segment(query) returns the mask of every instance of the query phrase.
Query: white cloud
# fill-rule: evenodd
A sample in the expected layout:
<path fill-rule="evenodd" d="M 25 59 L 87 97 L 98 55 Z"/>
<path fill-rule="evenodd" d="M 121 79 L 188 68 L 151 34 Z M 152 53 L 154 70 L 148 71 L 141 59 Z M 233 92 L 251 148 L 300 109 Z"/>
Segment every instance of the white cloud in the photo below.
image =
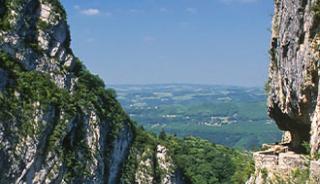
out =
<path fill-rule="evenodd" d="M 100 14 L 100 10 L 98 9 L 92 8 L 88 8 L 90 9 L 84 9 L 80 11 L 81 13 L 85 15 L 92 16 L 99 15 Z"/>
<path fill-rule="evenodd" d="M 106 17 L 110 17 L 114 14 L 112 12 L 108 11 L 106 11 L 104 12 L 98 9 L 94 8 L 82 9 L 79 5 L 75 5 L 72 7 L 80 13 L 84 15 L 90 16 L 103 15 L 108 16 Z"/>
<path fill-rule="evenodd" d="M 198 13 L 198 10 L 195 8 L 186 8 L 185 10 L 187 13 L 194 14 Z"/>

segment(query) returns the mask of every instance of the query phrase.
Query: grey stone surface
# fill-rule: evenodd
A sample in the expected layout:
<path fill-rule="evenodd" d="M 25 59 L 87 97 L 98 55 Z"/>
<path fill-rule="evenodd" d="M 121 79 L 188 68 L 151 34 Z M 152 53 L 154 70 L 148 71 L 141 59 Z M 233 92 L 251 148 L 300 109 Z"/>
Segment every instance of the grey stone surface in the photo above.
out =
<path fill-rule="evenodd" d="M 290 146 L 287 151 L 278 153 L 270 146 L 270 150 L 255 153 L 254 157 L 256 168 L 255 173 L 247 183 L 254 184 L 274 183 L 279 178 L 289 182 L 296 183 L 295 179 L 291 172 L 296 168 L 302 170 L 310 170 L 310 181 L 304 181 L 307 183 L 311 181 L 319 183 L 319 162 L 314 160 L 318 154 L 320 146 L 320 95 L 319 91 L 320 63 L 320 54 L 319 50 L 320 42 L 320 23 L 319 16 L 315 16 L 312 9 L 317 3 L 319 7 L 319 0 L 274 0 L 275 7 L 272 25 L 272 36 L 271 40 L 269 78 L 267 85 L 268 93 L 268 110 L 269 116 L 275 120 L 279 128 L 287 133 L 281 143 Z M 311 158 L 310 167 L 307 166 L 310 158 L 300 154 L 306 151 L 301 143 L 309 143 L 311 148 Z M 267 177 L 263 171 L 264 167 L 267 172 Z"/>
<path fill-rule="evenodd" d="M 310 140 L 310 131 L 314 113 L 316 109 L 318 94 L 318 84 L 319 80 L 318 69 L 318 63 L 319 57 L 314 45 L 317 41 L 319 25 L 315 25 L 316 20 L 311 10 L 314 1 L 296 0 L 298 1 L 280 0 L 275 0 L 275 14 L 273 18 L 272 37 L 270 54 L 271 58 L 269 73 L 269 84 L 270 89 L 268 102 L 269 110 L 269 115 L 274 119 L 281 130 L 289 131 L 291 134 L 291 145 L 297 151 L 301 151 L 301 143 Z"/>

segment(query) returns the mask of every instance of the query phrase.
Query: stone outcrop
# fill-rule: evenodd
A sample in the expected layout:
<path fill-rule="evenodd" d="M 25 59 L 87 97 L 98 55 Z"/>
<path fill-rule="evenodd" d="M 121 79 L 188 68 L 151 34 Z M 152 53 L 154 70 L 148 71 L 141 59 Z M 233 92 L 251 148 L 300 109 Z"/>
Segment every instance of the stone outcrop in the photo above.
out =
<path fill-rule="evenodd" d="M 313 161 L 310 162 L 310 178 L 312 178 L 312 180 L 316 183 L 320 183 L 320 162 L 318 161 L 313 160 Z"/>
<path fill-rule="evenodd" d="M 281 153 L 274 153 L 275 146 L 270 147 L 271 152 L 265 151 L 255 153 L 254 157 L 256 164 L 255 181 L 252 177 L 250 183 L 262 183 L 275 182 L 274 176 L 282 178 L 286 178 L 288 182 L 299 183 L 293 178 L 295 170 L 307 170 L 311 177 L 302 182 L 318 181 L 314 176 L 318 175 L 320 168 L 317 159 L 320 146 L 320 103 L 319 78 L 320 74 L 319 67 L 320 52 L 319 48 L 320 44 L 320 0 L 298 0 L 294 1 L 282 0 L 275 0 L 275 9 L 272 24 L 272 33 L 270 55 L 271 61 L 269 71 L 269 79 L 266 85 L 268 92 L 268 112 L 270 117 L 273 118 L 280 129 L 286 132 L 280 146 L 288 146 L 288 149 Z M 307 157 L 311 149 L 311 162 Z"/>
<path fill-rule="evenodd" d="M 153 150 L 151 147 L 146 147 L 140 151 L 136 152 L 132 155 L 136 163 L 132 165 L 128 166 L 131 170 L 133 167 L 137 167 L 134 173 L 134 182 L 138 184 L 147 184 L 151 183 L 164 184 L 184 184 L 185 182 L 182 177 L 181 173 L 177 173 L 176 170 L 178 170 L 175 165 L 172 157 L 169 153 L 168 148 L 163 145 L 157 144 Z M 131 181 L 125 181 L 128 179 L 122 178 L 121 182 L 129 183 Z M 127 170 L 123 172 L 128 172 Z"/>
<path fill-rule="evenodd" d="M 319 26 L 317 16 L 315 16 L 312 10 L 317 2 L 313 1 L 300 0 L 296 1 L 275 0 L 275 14 L 273 18 L 272 29 L 272 39 L 270 52 L 271 60 L 268 85 L 269 91 L 269 97 L 268 102 L 269 110 L 269 114 L 276 122 L 280 129 L 291 133 L 291 147 L 299 151 L 301 143 L 310 141 L 310 135 L 311 125 L 316 112 L 318 93 L 318 80 L 319 82 L 318 67 L 319 54 L 318 47 L 318 40 L 319 36 L 318 32 Z"/>
<path fill-rule="evenodd" d="M 256 152 L 253 157 L 255 162 L 255 172 L 247 183 L 248 184 L 255 184 L 274 183 L 278 183 L 281 181 L 291 181 L 295 180 L 291 178 L 295 171 L 304 171 L 308 170 L 308 159 L 304 156 L 300 154 L 297 154 L 291 151 L 287 151 L 286 146 L 274 145 L 268 149 L 264 151 Z"/>

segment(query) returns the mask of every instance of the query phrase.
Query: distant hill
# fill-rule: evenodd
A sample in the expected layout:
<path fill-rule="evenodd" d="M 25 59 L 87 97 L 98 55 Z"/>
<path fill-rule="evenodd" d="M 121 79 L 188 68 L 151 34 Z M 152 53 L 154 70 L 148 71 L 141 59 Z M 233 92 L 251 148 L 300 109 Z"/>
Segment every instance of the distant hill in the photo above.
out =
<path fill-rule="evenodd" d="M 163 129 L 167 132 L 181 136 L 185 136 L 192 135 L 207 139 L 216 143 L 234 147 L 250 149 L 256 148 L 263 143 L 269 142 L 270 143 L 278 141 L 281 137 L 281 133 L 277 128 L 275 123 L 267 116 L 266 109 L 266 95 L 262 88 L 213 85 L 175 84 L 164 84 L 162 85 L 116 85 L 108 86 L 113 88 L 117 91 L 118 99 L 130 116 L 146 129 L 158 133 Z"/>

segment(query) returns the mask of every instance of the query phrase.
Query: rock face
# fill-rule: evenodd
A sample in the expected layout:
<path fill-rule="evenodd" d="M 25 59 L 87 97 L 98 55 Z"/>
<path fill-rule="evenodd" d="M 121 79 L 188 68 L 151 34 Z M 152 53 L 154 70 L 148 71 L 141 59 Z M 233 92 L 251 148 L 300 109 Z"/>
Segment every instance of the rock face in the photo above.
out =
<path fill-rule="evenodd" d="M 138 165 L 138 170 L 135 175 L 135 179 L 137 184 L 153 183 L 166 184 L 184 184 L 184 182 L 183 181 L 179 181 L 176 179 L 179 175 L 175 174 L 175 170 L 172 159 L 168 153 L 168 149 L 164 146 L 160 145 L 157 145 L 154 153 L 153 154 L 151 150 L 146 150 L 141 156 L 140 161 Z M 162 174 L 159 178 L 158 177 L 156 182 L 154 176 L 154 171 L 155 173 L 157 168 Z M 150 153 L 155 155 L 154 156 L 150 155 Z"/>
<path fill-rule="evenodd" d="M 135 127 L 130 119 L 122 109 L 116 99 L 113 90 L 106 90 L 103 81 L 90 73 L 73 54 L 70 48 L 70 35 L 66 19 L 66 13 L 58 0 L 0 0 L 0 183 L 107 183 L 111 184 L 118 183 L 121 177 L 124 163 L 126 160 L 135 135 Z M 165 183 L 175 183 L 166 178 Z M 153 172 L 150 177 L 155 177 Z"/>
<path fill-rule="evenodd" d="M 276 183 L 287 182 L 296 183 L 305 182 L 306 179 L 308 179 L 308 159 L 304 155 L 293 153 L 295 152 L 282 150 L 278 152 L 280 146 L 275 146 L 265 151 L 256 152 L 253 157 L 255 161 L 255 172 L 247 183 L 248 184 L 255 184 Z"/>
<path fill-rule="evenodd" d="M 277 0 L 275 3 L 275 14 L 273 18 L 272 31 L 272 39 L 270 52 L 271 60 L 268 85 L 269 91 L 269 99 L 268 103 L 269 109 L 269 114 L 276 122 L 280 129 L 291 133 L 291 147 L 299 151 L 302 141 L 310 142 L 310 131 L 313 120 L 317 113 L 316 112 L 318 93 L 318 83 L 319 79 L 318 70 L 319 51 L 318 47 L 319 43 L 319 17 L 315 15 L 313 9 L 319 2 L 302 0 L 295 1 Z"/>
<path fill-rule="evenodd" d="M 268 92 L 268 108 L 269 116 L 275 120 L 279 128 L 286 132 L 281 146 L 288 146 L 288 150 L 283 153 L 271 153 L 261 152 L 255 153 L 256 171 L 257 180 L 252 180 L 248 183 L 266 183 L 267 181 L 261 179 L 263 174 L 269 182 L 276 181 L 270 175 L 280 175 L 290 178 L 297 169 L 302 170 L 310 170 L 312 180 L 318 181 L 314 176 L 320 169 L 317 161 L 320 144 L 320 100 L 319 87 L 320 65 L 319 61 L 320 57 L 320 0 L 298 0 L 294 1 L 284 0 L 275 0 L 275 11 L 272 23 L 272 34 L 270 54 L 271 61 L 269 71 L 269 79 L 266 88 Z M 310 168 L 308 163 L 301 153 L 307 154 L 309 149 L 305 146 L 310 144 L 312 162 Z M 297 182 L 293 177 L 292 182 Z M 307 178 L 302 182 L 306 182 Z"/>

